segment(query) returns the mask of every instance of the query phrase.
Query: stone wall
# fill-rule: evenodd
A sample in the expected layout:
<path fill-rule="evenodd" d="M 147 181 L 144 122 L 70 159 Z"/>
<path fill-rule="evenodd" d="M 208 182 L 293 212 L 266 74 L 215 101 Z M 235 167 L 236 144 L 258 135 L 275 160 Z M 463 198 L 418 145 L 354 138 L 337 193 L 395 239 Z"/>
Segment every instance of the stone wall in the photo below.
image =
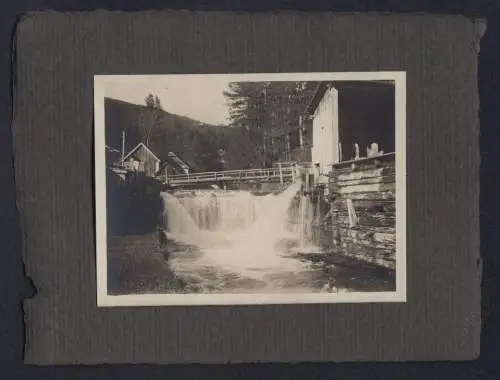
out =
<path fill-rule="evenodd" d="M 354 257 L 375 264 L 394 269 L 395 268 L 396 234 L 395 194 L 396 190 L 395 171 L 395 154 L 387 154 L 382 156 L 367 158 L 335 165 L 330 175 L 329 189 L 332 196 L 330 225 L 326 228 L 332 232 L 333 244 L 337 251 L 347 256 Z"/>

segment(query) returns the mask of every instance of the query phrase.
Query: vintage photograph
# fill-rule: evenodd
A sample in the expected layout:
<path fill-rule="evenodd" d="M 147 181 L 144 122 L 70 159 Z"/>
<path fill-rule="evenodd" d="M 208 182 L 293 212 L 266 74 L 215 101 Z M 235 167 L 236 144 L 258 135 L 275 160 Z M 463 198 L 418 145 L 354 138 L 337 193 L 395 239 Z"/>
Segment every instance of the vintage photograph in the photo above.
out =
<path fill-rule="evenodd" d="M 96 75 L 94 79 L 97 306 L 133 306 L 369 302 L 406 302 L 406 74 L 401 72 L 327 73 L 144 75 Z"/>

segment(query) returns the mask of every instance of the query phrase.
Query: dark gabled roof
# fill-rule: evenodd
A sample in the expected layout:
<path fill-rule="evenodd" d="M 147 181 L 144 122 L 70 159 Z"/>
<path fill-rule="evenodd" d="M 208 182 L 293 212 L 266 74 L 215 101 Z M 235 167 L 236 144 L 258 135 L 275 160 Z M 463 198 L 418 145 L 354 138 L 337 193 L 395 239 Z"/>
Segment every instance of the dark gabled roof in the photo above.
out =
<path fill-rule="evenodd" d="M 331 86 L 335 88 L 340 91 L 350 88 L 379 88 L 383 87 L 394 86 L 394 80 L 375 80 L 373 81 L 328 81 L 320 82 L 317 86 L 315 93 L 312 99 L 305 109 L 304 114 L 307 115 L 312 115 L 315 111 L 322 99 L 327 89 Z"/>
<path fill-rule="evenodd" d="M 183 170 L 186 170 L 193 171 L 193 166 L 188 163 L 173 152 L 168 152 L 167 157 L 162 163 L 161 163 L 159 172 L 160 171 L 166 166 L 164 165 L 172 165 L 177 167 Z"/>
<path fill-rule="evenodd" d="M 308 115 L 312 115 L 321 101 L 328 87 L 328 85 L 330 85 L 334 82 L 320 82 L 317 86 L 313 97 L 310 102 L 306 107 L 304 114 Z"/>
<path fill-rule="evenodd" d="M 173 152 L 169 152 L 168 154 L 168 158 L 174 162 L 180 167 L 184 169 L 191 169 L 190 165 Z"/>
<path fill-rule="evenodd" d="M 145 144 L 141 142 L 135 147 L 126 155 L 125 154 L 124 160 L 125 160 L 135 153 L 136 151 L 142 147 L 143 148 L 147 150 L 157 161 L 161 161 Z"/>

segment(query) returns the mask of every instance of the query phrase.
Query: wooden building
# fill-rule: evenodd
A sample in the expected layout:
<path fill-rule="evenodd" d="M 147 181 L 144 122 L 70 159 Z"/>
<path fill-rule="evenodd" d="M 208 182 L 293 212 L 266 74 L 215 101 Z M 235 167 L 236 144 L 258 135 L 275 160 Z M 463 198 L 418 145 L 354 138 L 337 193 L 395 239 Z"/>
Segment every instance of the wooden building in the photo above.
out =
<path fill-rule="evenodd" d="M 316 170 L 314 184 L 325 190 L 329 204 L 330 212 L 319 227 L 327 237 L 334 252 L 395 270 L 396 237 L 396 195 L 395 110 L 394 85 L 390 82 L 323 82 L 318 85 L 314 98 L 307 107 L 299 128 L 300 138 L 299 148 L 302 155 L 308 154 Z"/>
<path fill-rule="evenodd" d="M 319 83 L 312 101 L 307 106 L 300 122 L 299 135 L 299 149 L 301 156 L 310 158 L 311 162 L 318 167 L 319 179 L 324 182 L 333 164 L 346 161 L 378 154 L 395 152 L 395 97 L 394 84 L 389 81 L 331 81 Z"/>
<path fill-rule="evenodd" d="M 312 120 L 312 132 L 310 148 L 311 150 L 311 162 L 318 167 L 320 177 L 329 173 L 331 165 L 340 161 L 339 140 L 339 123 L 338 100 L 338 90 L 334 88 L 331 83 L 321 83 L 318 88 L 314 97 L 306 112 Z"/>
<path fill-rule="evenodd" d="M 123 161 L 123 167 L 127 170 L 133 172 L 139 173 L 143 173 L 147 176 L 154 177 L 159 170 L 161 161 L 145 144 L 141 142 L 126 155 L 124 156 Z"/>
<path fill-rule="evenodd" d="M 169 182 L 168 179 L 170 175 L 188 174 L 194 171 L 194 167 L 187 162 L 179 156 L 173 152 L 168 152 L 167 156 L 165 160 L 160 163 L 159 169 L 155 175 L 157 179 L 166 184 Z"/>
<path fill-rule="evenodd" d="M 173 174 L 187 174 L 193 171 L 193 166 L 189 164 L 186 160 L 183 159 L 178 155 L 173 152 L 168 152 L 166 160 L 162 164 L 160 171 L 164 171 L 165 167 L 168 167 Z"/>

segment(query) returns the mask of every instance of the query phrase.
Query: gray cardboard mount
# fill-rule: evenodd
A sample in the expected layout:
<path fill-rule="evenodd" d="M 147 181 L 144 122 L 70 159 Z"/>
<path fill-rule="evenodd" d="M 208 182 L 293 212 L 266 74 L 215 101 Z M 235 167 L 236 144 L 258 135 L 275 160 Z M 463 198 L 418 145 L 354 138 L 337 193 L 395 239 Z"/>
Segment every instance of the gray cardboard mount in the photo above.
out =
<path fill-rule="evenodd" d="M 24 236 L 24 258 L 27 276 L 31 277 L 39 293 L 25 303 L 26 333 L 25 362 L 35 364 L 289 362 L 308 361 L 361 361 L 460 360 L 476 358 L 479 352 L 480 315 L 479 213 L 478 208 L 479 180 L 477 57 L 479 42 L 485 27 L 483 22 L 459 16 L 433 15 L 321 14 L 278 13 L 272 14 L 204 13 L 159 11 L 142 13 L 100 12 L 84 13 L 37 13 L 24 16 L 19 23 L 15 41 L 16 55 L 15 110 L 13 126 L 18 203 Z M 259 306 L 97 308 L 93 200 L 93 74 L 129 74 L 368 71 L 403 70 L 407 72 L 407 273 L 408 302 L 399 304 L 350 304 Z"/>

